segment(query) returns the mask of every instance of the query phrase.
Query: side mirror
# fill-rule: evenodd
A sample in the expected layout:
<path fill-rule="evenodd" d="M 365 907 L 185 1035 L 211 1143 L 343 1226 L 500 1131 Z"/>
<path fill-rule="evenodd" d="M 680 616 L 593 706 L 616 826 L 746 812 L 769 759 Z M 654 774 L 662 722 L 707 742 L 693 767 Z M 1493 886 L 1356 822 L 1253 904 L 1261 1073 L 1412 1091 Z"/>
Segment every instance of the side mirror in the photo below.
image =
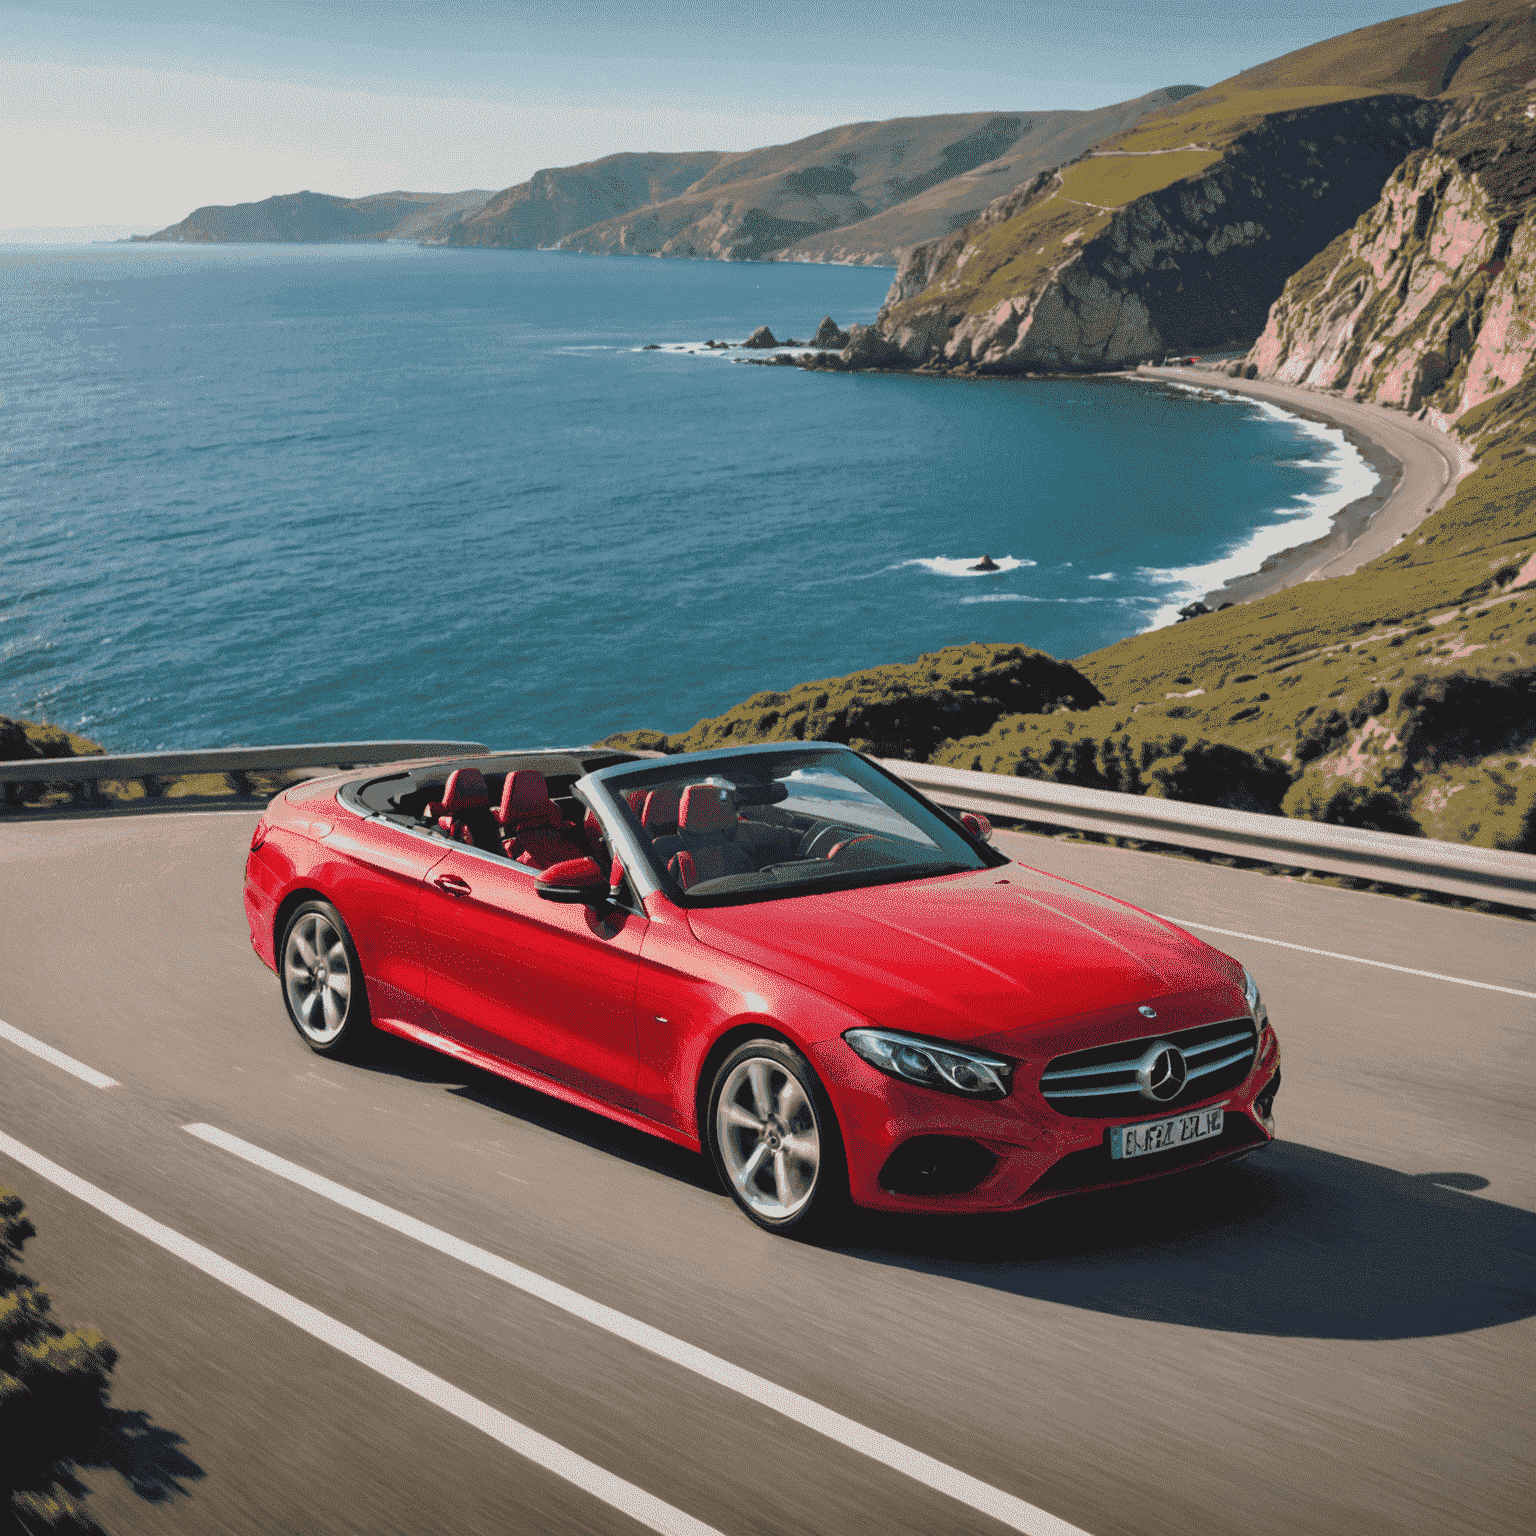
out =
<path fill-rule="evenodd" d="M 601 906 L 608 902 L 610 895 L 609 880 L 591 858 L 578 858 L 560 862 L 549 867 L 537 877 L 535 888 L 539 897 L 556 903 Z"/>
<path fill-rule="evenodd" d="M 980 813 L 966 812 L 959 817 L 962 823 L 972 836 L 985 843 L 991 843 L 993 836 L 992 826 L 988 818 Z"/>

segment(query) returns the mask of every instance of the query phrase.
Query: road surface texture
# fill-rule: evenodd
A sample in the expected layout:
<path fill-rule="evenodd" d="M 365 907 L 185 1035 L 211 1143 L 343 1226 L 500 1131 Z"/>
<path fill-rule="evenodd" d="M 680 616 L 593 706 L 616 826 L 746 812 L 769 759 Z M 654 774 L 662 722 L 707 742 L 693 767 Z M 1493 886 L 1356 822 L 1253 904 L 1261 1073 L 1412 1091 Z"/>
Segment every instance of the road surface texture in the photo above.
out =
<path fill-rule="evenodd" d="M 1259 979 L 1284 1045 L 1279 1142 L 1244 1163 L 981 1221 L 858 1219 L 836 1248 L 772 1238 L 743 1220 L 698 1157 L 409 1046 L 366 1068 L 313 1057 L 286 1021 L 275 980 L 250 953 L 239 897 L 252 812 L 29 822 L 0 828 L 0 1181 L 21 1191 L 40 1231 L 25 1257 L 65 1320 L 96 1322 L 118 1346 L 112 1445 L 81 1474 L 95 1516 L 112 1532 L 707 1532 L 850 1536 L 1019 1530 L 1111 1536 L 1528 1532 L 1532 1527 L 1533 1294 L 1536 951 L 1532 925 L 1085 844 L 1000 836 L 1008 852 L 1176 917 L 1243 960 Z"/>

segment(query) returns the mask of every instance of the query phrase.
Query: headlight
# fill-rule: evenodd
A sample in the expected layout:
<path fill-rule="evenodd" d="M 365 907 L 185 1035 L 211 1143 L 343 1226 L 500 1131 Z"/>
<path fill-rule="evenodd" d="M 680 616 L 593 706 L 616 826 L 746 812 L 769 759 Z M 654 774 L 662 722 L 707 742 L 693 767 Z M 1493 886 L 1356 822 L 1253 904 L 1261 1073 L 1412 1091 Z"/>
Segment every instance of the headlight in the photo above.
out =
<path fill-rule="evenodd" d="M 877 1069 L 899 1079 L 943 1091 L 957 1092 L 972 1097 L 999 1097 L 1008 1094 L 1014 1063 L 1008 1060 L 952 1046 L 938 1044 L 912 1035 L 886 1030 L 862 1028 L 849 1031 L 842 1037 L 859 1056 Z"/>
<path fill-rule="evenodd" d="M 1243 974 L 1245 1000 L 1247 1008 L 1257 1027 L 1261 1032 L 1269 1022 L 1266 1008 L 1261 997 L 1256 983 L 1249 972 L 1244 967 Z"/>

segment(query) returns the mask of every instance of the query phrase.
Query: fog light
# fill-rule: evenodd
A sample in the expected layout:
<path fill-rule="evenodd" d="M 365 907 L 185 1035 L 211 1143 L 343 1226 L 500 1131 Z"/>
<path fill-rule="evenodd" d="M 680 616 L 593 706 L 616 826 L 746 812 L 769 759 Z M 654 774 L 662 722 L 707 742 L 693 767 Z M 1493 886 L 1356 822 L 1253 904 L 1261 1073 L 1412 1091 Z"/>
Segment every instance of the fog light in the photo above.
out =
<path fill-rule="evenodd" d="M 1277 1071 L 1254 1101 L 1253 1108 L 1254 1114 L 1269 1136 L 1273 1137 L 1276 1133 L 1273 1110 L 1274 1102 L 1280 1088 L 1281 1074 Z"/>

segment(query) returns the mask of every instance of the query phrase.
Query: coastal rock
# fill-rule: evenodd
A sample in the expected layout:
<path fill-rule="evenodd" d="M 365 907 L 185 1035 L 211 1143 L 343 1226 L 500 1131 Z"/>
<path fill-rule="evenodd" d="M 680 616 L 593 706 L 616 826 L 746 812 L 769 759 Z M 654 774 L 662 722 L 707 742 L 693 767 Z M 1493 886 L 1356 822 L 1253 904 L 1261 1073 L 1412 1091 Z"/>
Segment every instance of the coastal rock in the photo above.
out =
<path fill-rule="evenodd" d="M 842 366 L 851 369 L 867 369 L 900 367 L 905 364 L 904 354 L 899 344 L 883 335 L 876 327 L 856 324 L 849 327 L 849 343 L 837 356 Z"/>
<path fill-rule="evenodd" d="M 901 355 L 887 366 L 974 367 L 978 372 L 1093 371 L 1123 367 L 1178 351 L 1216 350 L 1260 330 L 1270 303 L 1328 232 L 1344 230 L 1379 194 L 1382 184 L 1409 151 L 1427 145 L 1446 108 L 1403 95 L 1382 95 L 1273 115 L 1238 131 L 1220 151 L 1198 148 L 1141 155 L 1149 169 L 1128 172 L 1107 153 L 1038 177 L 985 210 L 977 222 L 945 240 L 907 253 L 875 326 Z M 1115 204 L 1123 189 L 1167 176 L 1167 184 Z"/>
<path fill-rule="evenodd" d="M 1483 104 L 1434 147 L 1409 157 L 1387 184 L 1379 201 L 1288 282 L 1247 362 L 1257 376 L 1333 390 L 1425 415 L 1444 427 L 1518 382 L 1536 358 L 1536 123 L 1524 114 L 1527 92 Z"/>
<path fill-rule="evenodd" d="M 836 350 L 840 350 L 849 345 L 849 333 L 839 328 L 831 316 L 827 315 L 823 319 L 809 343 L 812 347 Z"/>
<path fill-rule="evenodd" d="M 747 348 L 758 349 L 776 348 L 780 345 L 767 325 L 763 325 L 753 332 L 742 345 Z"/>

